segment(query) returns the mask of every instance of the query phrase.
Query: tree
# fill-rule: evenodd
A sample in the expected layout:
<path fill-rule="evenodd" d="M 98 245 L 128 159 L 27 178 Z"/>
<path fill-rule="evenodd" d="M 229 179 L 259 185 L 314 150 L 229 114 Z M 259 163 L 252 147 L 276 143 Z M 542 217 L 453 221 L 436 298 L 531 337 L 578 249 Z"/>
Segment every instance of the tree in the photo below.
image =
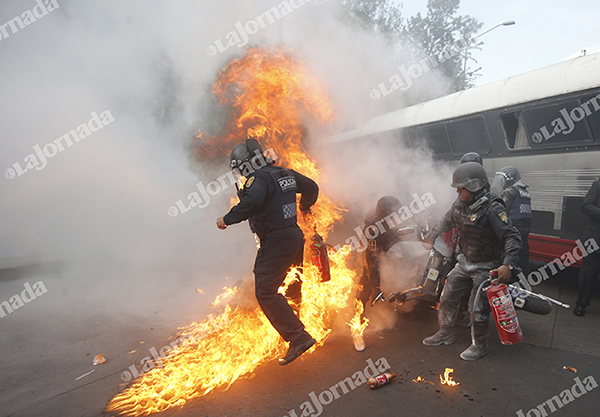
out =
<path fill-rule="evenodd" d="M 394 5 L 388 0 L 339 0 L 349 19 L 360 25 L 364 29 L 370 29 L 377 33 L 387 35 L 400 34 L 402 30 L 402 20 L 400 8 Z"/>
<path fill-rule="evenodd" d="M 393 4 L 388 0 L 339 0 L 342 5 L 349 19 L 358 24 L 365 30 L 370 30 L 383 35 L 398 48 L 409 50 L 416 61 L 429 57 L 433 58 L 440 64 L 436 69 L 440 70 L 452 83 L 451 90 L 456 92 L 473 86 L 473 81 L 480 69 L 468 70 L 462 66 L 466 57 L 474 61 L 469 50 L 480 49 L 482 43 L 475 40 L 474 34 L 484 25 L 473 17 L 457 15 L 461 0 L 428 0 L 427 7 L 427 14 L 423 16 L 419 13 L 405 20 L 401 14 L 401 9 Z"/>
<path fill-rule="evenodd" d="M 465 56 L 471 59 L 469 49 L 479 49 L 482 43 L 475 40 L 475 33 L 484 25 L 471 16 L 457 16 L 460 0 L 428 0 L 427 13 L 424 17 L 420 13 L 410 18 L 402 30 L 406 44 L 417 59 L 427 56 L 434 57 L 442 57 L 437 61 L 441 63 L 439 68 L 449 79 L 453 80 L 453 90 L 458 91 L 472 86 L 477 73 L 481 68 L 469 71 L 464 68 Z M 463 46 L 457 50 L 456 45 Z"/>

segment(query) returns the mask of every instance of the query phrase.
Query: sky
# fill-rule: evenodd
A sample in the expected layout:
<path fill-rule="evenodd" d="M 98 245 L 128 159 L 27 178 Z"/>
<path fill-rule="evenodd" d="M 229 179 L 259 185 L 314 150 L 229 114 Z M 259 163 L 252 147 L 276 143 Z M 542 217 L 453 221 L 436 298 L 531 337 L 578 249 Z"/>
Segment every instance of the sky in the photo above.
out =
<path fill-rule="evenodd" d="M 583 48 L 589 53 L 600 52 L 600 26 L 597 21 L 600 14 L 600 2 L 593 0 L 576 0 L 568 1 L 546 0 L 506 0 L 501 2 L 485 0 L 462 0 L 459 9 L 460 15 L 469 15 L 484 23 L 480 33 L 506 21 L 516 21 L 514 26 L 501 26 L 486 34 L 481 39 L 484 43 L 482 51 L 473 51 L 473 55 L 482 69 L 475 83 L 480 85 L 499 80 L 554 64 L 580 55 Z M 401 1 L 403 16 L 411 16 L 419 12 L 426 13 L 427 0 Z M 470 62 L 470 68 L 476 68 L 474 63 Z"/>

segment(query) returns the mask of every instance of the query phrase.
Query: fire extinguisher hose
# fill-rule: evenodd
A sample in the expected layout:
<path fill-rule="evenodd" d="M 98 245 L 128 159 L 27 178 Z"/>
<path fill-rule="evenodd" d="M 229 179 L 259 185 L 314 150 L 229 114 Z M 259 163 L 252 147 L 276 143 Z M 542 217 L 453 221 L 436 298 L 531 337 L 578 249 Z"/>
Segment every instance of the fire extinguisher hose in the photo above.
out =
<path fill-rule="evenodd" d="M 487 285 L 491 285 L 491 281 L 490 279 L 486 279 L 479 285 L 475 298 L 473 305 L 473 317 L 475 316 L 474 312 L 478 305 L 479 300 L 482 292 L 482 289 Z M 475 345 L 475 327 L 473 322 L 471 325 L 471 332 L 472 344 Z"/>

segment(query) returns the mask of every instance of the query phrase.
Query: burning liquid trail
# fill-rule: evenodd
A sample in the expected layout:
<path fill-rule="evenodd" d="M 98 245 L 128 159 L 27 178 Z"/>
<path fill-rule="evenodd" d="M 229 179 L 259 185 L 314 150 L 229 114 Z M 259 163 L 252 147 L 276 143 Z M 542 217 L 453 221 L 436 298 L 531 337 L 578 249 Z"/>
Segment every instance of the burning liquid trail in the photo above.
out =
<path fill-rule="evenodd" d="M 232 60 L 218 75 L 212 91 L 219 103 L 227 108 L 232 117 L 227 127 L 227 135 L 220 137 L 205 137 L 201 132 L 195 145 L 195 155 L 199 160 L 213 156 L 223 156 L 235 145 L 248 136 L 259 140 L 265 149 L 272 148 L 279 157 L 279 163 L 318 181 L 319 175 L 315 162 L 308 156 L 303 144 L 306 134 L 300 114 L 305 113 L 322 122 L 330 120 L 332 112 L 328 99 L 315 79 L 288 53 L 282 50 L 273 51 L 251 48 L 244 57 Z M 135 380 L 132 385 L 111 400 L 106 411 L 127 415 L 146 415 L 184 404 L 191 399 L 203 396 L 218 388 L 226 389 L 241 376 L 249 375 L 261 364 L 282 355 L 287 347 L 260 309 L 249 310 L 234 306 L 229 303 L 218 318 L 190 325 L 185 331 L 188 336 L 185 343 L 173 350 L 172 354 L 163 360 L 162 367 L 155 367 Z M 323 283 L 318 268 L 306 261 L 301 273 L 296 268 L 289 272 L 281 289 L 282 294 L 298 275 L 302 278 L 302 303 L 299 307 L 298 314 L 306 329 L 318 342 L 308 353 L 322 345 L 330 333 L 333 317 L 351 303 L 355 288 L 356 274 L 345 265 L 351 248 L 347 246 L 336 252 L 330 251 L 331 280 Z M 343 211 L 321 192 L 310 221 L 299 223 L 307 238 L 317 231 L 325 238 Z M 353 333 L 364 331 L 368 321 L 361 321 L 362 303 L 357 303 L 354 319 L 350 323 Z M 231 289 L 217 298 L 219 303 L 230 296 Z"/>

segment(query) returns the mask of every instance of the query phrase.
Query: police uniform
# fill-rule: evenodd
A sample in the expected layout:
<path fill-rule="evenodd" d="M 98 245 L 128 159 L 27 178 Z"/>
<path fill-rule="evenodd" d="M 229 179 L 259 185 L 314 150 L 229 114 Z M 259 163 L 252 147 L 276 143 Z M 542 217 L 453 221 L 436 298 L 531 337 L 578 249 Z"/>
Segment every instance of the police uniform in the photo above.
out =
<path fill-rule="evenodd" d="M 372 239 L 368 239 L 369 246 L 366 250 L 366 267 L 359 283 L 361 287 L 358 298 L 366 305 L 374 288 L 380 288 L 380 265 L 381 257 L 393 246 L 402 240 L 396 233 L 399 227 L 390 228 L 387 222 L 377 218 L 375 210 L 371 210 L 367 215 L 365 219 L 365 226 L 363 233 L 371 226 L 377 227 L 377 222 L 386 230 L 382 233 L 378 233 L 376 237 Z"/>
<path fill-rule="evenodd" d="M 251 230 L 259 236 L 260 244 L 254 266 L 256 298 L 263 311 L 271 323 L 285 340 L 296 344 L 305 342 L 311 338 L 283 295 L 277 292 L 282 284 L 289 268 L 295 260 L 302 259 L 304 240 L 303 234 L 297 223 L 296 193 L 301 193 L 300 211 L 308 210 L 316 201 L 318 196 L 318 186 L 314 181 L 292 170 L 266 165 L 249 176 L 243 189 L 240 194 L 240 201 L 222 218 L 227 226 L 249 219 Z"/>
<path fill-rule="evenodd" d="M 600 272 L 600 251 L 596 251 L 589 254 L 583 258 L 578 280 L 578 296 L 576 304 L 575 314 L 581 316 L 585 315 L 585 308 L 589 305 L 598 281 Z M 596 242 L 600 242 L 600 179 L 594 182 L 588 191 L 583 201 L 581 210 L 585 215 L 589 217 L 589 222 L 581 238 L 583 242 L 593 238 Z"/>
<path fill-rule="evenodd" d="M 478 306 L 473 306 L 475 294 L 482 282 L 489 278 L 489 272 L 503 264 L 512 268 L 518 268 L 518 255 L 521 248 L 521 239 L 518 230 L 511 224 L 501 199 L 490 193 L 484 188 L 473 195 L 472 200 L 468 203 L 457 200 L 446 214 L 440 225 L 436 226 L 429 237 L 433 242 L 440 235 L 456 227 L 458 231 L 460 252 L 457 257 L 457 264 L 449 274 L 441 296 L 438 312 L 438 319 L 441 330 L 451 330 L 455 323 L 459 304 L 465 292 L 471 291 L 469 308 L 476 341 L 486 343 L 489 332 L 488 328 L 490 308 L 486 297 L 480 297 Z"/>
<path fill-rule="evenodd" d="M 523 181 L 519 180 L 514 184 L 504 189 L 500 196 L 503 200 L 508 211 L 508 216 L 512 223 L 520 233 L 522 242 L 522 249 L 519 255 L 519 265 L 526 277 L 529 273 L 529 263 L 530 253 L 528 239 L 532 219 L 531 196 L 527 189 L 527 185 Z"/>

